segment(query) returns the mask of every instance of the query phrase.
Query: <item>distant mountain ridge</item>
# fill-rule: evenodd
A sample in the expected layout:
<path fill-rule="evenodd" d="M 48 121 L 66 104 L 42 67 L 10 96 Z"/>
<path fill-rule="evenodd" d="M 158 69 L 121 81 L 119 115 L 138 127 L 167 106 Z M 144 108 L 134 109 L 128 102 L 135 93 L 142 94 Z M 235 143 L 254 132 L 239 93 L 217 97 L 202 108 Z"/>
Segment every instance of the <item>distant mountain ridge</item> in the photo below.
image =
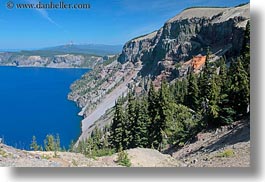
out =
<path fill-rule="evenodd" d="M 43 50 L 55 51 L 67 53 L 76 53 L 89 54 L 101 56 L 109 55 L 114 54 L 119 54 L 122 50 L 122 45 L 113 45 L 95 44 L 66 44 L 68 45 L 63 45 L 52 47 L 50 47 L 42 49 Z"/>
<path fill-rule="evenodd" d="M 89 68 L 93 69 L 96 64 L 102 63 L 106 60 L 108 60 L 108 57 L 114 55 L 121 53 L 122 47 L 121 45 L 114 45 L 92 44 L 85 44 L 81 45 L 70 44 L 64 45 L 34 50 L 9 51 L 4 51 L 0 52 L 0 66 L 8 66 L 31 67 L 39 67 L 62 68 Z"/>

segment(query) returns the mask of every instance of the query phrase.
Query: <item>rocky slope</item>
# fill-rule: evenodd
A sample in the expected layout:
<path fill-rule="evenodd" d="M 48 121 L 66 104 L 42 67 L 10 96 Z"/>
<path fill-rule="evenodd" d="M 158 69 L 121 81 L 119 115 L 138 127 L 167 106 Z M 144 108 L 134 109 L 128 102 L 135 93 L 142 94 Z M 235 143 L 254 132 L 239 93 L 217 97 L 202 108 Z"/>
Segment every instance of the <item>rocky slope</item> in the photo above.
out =
<path fill-rule="evenodd" d="M 210 61 L 214 61 L 222 56 L 233 57 L 238 55 L 242 46 L 245 27 L 250 18 L 250 5 L 247 4 L 239 7 L 227 8 L 194 8 L 186 9 L 178 15 L 167 21 L 162 28 L 149 34 L 131 40 L 126 43 L 121 54 L 116 61 L 109 65 L 99 67 L 94 71 L 87 74 L 79 81 L 72 85 L 72 91 L 69 95 L 70 99 L 76 101 L 82 109 L 81 115 L 85 118 L 82 122 L 82 134 L 79 140 L 85 139 L 91 132 L 96 125 L 100 128 L 111 122 L 111 112 L 104 113 L 113 107 L 116 98 L 127 93 L 128 89 L 133 89 L 140 94 L 146 90 L 151 79 L 155 86 L 159 87 L 162 79 L 166 79 L 169 81 L 173 81 L 178 78 L 184 76 L 191 69 L 198 72 L 205 62 L 205 57 L 207 50 L 210 51 Z"/>
<path fill-rule="evenodd" d="M 97 158 L 88 158 L 81 154 L 76 153 L 64 152 L 58 152 L 56 156 L 54 152 L 28 151 L 24 151 L 20 150 L 7 146 L 3 144 L 0 144 L 0 167 L 124 167 L 117 163 L 117 154 L 110 156 L 101 157 Z M 156 150 L 148 149 L 142 149 L 138 148 L 127 151 L 131 164 L 131 167 L 179 167 L 180 163 L 175 159 L 169 155 L 162 154 Z"/>
<path fill-rule="evenodd" d="M 103 58 L 99 56 L 95 56 L 82 54 L 74 54 L 60 53 L 45 51 L 37 52 L 31 51 L 33 52 L 26 52 L 12 53 L 8 52 L 0 53 L 0 66 L 8 66 L 29 67 L 38 67 L 59 68 L 94 68 L 94 66 L 98 64 L 103 63 Z"/>
<path fill-rule="evenodd" d="M 251 152 L 250 143 L 250 119 L 246 119 L 234 123 L 228 126 L 224 126 L 213 131 L 207 131 L 199 133 L 196 137 L 195 140 L 187 144 L 179 150 L 178 149 L 174 149 L 170 152 L 173 157 L 179 161 L 183 162 L 184 166 L 193 167 L 250 167 L 251 162 L 250 157 L 250 150 Z"/>
<path fill-rule="evenodd" d="M 215 130 L 210 130 L 199 133 L 195 138 L 181 148 L 172 148 L 162 154 L 158 151 L 151 149 L 143 149 L 139 148 L 127 150 L 128 155 L 131 163 L 131 167 L 250 167 L 251 162 L 250 159 L 250 122 L 248 118 L 234 123 L 228 126 L 221 127 Z M 88 158 L 81 154 L 66 152 L 58 152 L 56 157 L 54 152 L 30 151 L 23 151 L 1 144 L 0 145 L 0 167 L 122 167 L 117 163 L 118 155 L 107 156 L 95 158 Z"/>

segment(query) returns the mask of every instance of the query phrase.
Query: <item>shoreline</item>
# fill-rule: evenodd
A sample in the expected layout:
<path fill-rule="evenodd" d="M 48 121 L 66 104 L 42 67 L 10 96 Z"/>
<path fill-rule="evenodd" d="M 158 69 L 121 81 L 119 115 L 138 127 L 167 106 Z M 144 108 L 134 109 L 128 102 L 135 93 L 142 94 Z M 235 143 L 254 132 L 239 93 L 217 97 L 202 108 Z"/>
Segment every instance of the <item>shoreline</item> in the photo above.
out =
<path fill-rule="evenodd" d="M 129 88 L 128 85 L 137 75 L 139 71 L 140 70 L 134 70 L 131 75 L 130 75 L 119 85 L 113 90 L 111 92 L 104 96 L 104 98 L 101 103 L 98 104 L 95 110 L 85 117 L 82 115 L 83 119 L 84 118 L 81 122 L 81 128 L 82 132 L 78 139 L 76 141 L 75 146 L 77 146 L 79 142 L 85 139 L 89 136 L 90 130 L 94 129 L 92 128 L 97 122 L 107 111 L 115 106 L 115 103 L 118 98 L 123 95 L 125 97 L 128 92 Z M 85 105 L 82 109 L 81 107 L 81 113 L 83 109 L 83 108 L 87 107 Z M 101 124 L 103 123 L 98 123 Z"/>
<path fill-rule="evenodd" d="M 81 141 L 88 137 L 88 132 L 87 132 L 95 123 L 98 120 L 110 109 L 114 107 L 115 105 L 116 100 L 122 95 L 126 95 L 128 89 L 127 85 L 123 83 L 123 84 L 119 86 L 109 94 L 106 97 L 103 102 L 100 103 L 94 111 L 90 113 L 87 117 L 84 117 L 82 114 L 83 119 L 81 122 L 81 133 L 76 143 L 77 144 Z"/>
<path fill-rule="evenodd" d="M 9 67 L 24 68 L 40 68 L 55 69 L 83 69 L 92 70 L 91 68 L 87 67 L 56 67 L 50 66 L 52 67 L 46 66 L 24 66 L 10 65 L 0 65 L 0 67 Z"/>

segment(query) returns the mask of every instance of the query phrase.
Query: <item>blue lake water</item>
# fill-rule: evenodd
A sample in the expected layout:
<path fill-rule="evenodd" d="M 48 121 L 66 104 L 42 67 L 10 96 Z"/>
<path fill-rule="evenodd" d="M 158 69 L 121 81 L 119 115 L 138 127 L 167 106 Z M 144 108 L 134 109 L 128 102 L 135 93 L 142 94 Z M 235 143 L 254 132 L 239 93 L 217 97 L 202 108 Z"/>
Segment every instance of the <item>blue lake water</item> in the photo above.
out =
<path fill-rule="evenodd" d="M 32 139 L 32 136 L 35 135 L 39 144 L 42 144 L 47 134 L 59 134 L 60 138 L 61 146 L 68 148 L 71 140 L 76 140 L 81 132 L 80 124 L 82 118 L 77 115 L 80 110 L 74 102 L 67 100 L 67 96 L 70 90 L 71 83 L 80 78 L 88 70 L 82 69 L 59 69 L 37 68 L 0 67 L 0 138 L 3 138 L 5 143 L 21 149 L 28 149 Z"/>

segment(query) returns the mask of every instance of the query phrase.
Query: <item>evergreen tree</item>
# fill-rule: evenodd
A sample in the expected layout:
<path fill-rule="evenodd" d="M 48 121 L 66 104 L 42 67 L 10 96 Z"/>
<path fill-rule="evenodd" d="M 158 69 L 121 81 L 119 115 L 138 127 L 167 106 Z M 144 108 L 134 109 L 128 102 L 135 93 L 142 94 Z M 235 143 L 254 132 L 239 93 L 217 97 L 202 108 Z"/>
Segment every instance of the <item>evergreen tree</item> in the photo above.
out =
<path fill-rule="evenodd" d="M 232 105 L 234 110 L 236 111 L 237 115 L 243 115 L 247 114 L 248 108 L 250 101 L 250 86 L 248 74 L 245 70 L 243 66 L 241 58 L 238 58 L 236 62 L 233 62 L 229 70 L 229 74 L 230 78 L 229 79 L 231 80 L 229 97 L 231 105 Z"/>
<path fill-rule="evenodd" d="M 200 72 L 199 82 L 199 86 L 201 102 L 205 102 L 207 98 L 208 96 L 209 98 L 210 88 L 211 90 L 210 86 L 211 87 L 210 85 L 210 81 L 209 81 L 213 73 L 213 69 L 209 62 L 209 52 L 206 57 L 207 57 L 206 60 L 205 65 L 201 73 Z"/>
<path fill-rule="evenodd" d="M 219 108 L 220 108 L 218 121 L 218 125 L 229 124 L 230 124 L 234 121 L 235 113 L 236 115 L 235 111 L 231 105 L 229 99 L 228 95 L 225 91 L 224 93 L 222 93 L 220 97 L 221 99 L 220 98 Z"/>
<path fill-rule="evenodd" d="M 176 103 L 182 103 L 183 99 L 182 101 L 181 94 L 181 80 L 178 79 L 178 81 L 177 79 L 173 86 L 170 87 L 172 87 L 171 91 L 172 90 L 174 97 Z"/>
<path fill-rule="evenodd" d="M 83 154 L 89 157 L 93 157 L 95 154 L 95 152 L 98 148 L 96 144 L 93 136 L 91 137 L 90 135 L 89 139 L 88 137 L 84 144 L 84 152 Z"/>
<path fill-rule="evenodd" d="M 123 142 L 123 138 L 124 120 L 124 115 L 122 105 L 120 99 L 118 99 L 115 105 L 115 110 L 113 120 L 111 127 L 110 138 L 110 142 L 114 148 L 118 151 L 122 146 Z"/>
<path fill-rule="evenodd" d="M 207 127 L 208 125 L 212 126 L 215 125 L 217 120 L 219 116 L 220 107 L 219 106 L 221 98 L 221 88 L 222 82 L 221 78 L 217 73 L 217 71 L 216 64 L 210 64 L 209 59 L 209 51 L 207 54 L 206 62 L 203 70 L 200 74 L 199 80 L 200 100 L 201 106 L 201 110 L 204 117 L 204 123 Z M 225 76 L 224 74 L 225 68 L 222 62 L 219 73 L 223 74 L 223 76 Z"/>
<path fill-rule="evenodd" d="M 199 108 L 199 89 L 197 81 L 197 76 L 193 73 L 192 72 L 189 76 L 188 81 L 188 90 L 185 101 L 185 105 L 194 110 L 195 111 L 197 111 Z"/>
<path fill-rule="evenodd" d="M 103 137 L 102 148 L 105 149 L 110 147 L 109 140 L 107 135 L 105 132 L 105 135 Z"/>
<path fill-rule="evenodd" d="M 220 96 L 221 88 L 219 84 L 218 83 L 218 76 L 215 72 L 215 74 L 213 74 L 210 80 L 210 89 L 208 95 L 208 106 L 207 113 L 208 125 L 209 123 L 212 127 L 214 123 L 215 124 L 216 124 L 215 122 L 219 116 L 219 113 L 220 109 L 218 104 L 220 103 Z"/>
<path fill-rule="evenodd" d="M 151 147 L 155 141 L 156 139 L 157 132 L 156 131 L 156 125 L 158 118 L 158 99 L 157 92 L 156 92 L 154 87 L 152 83 L 151 81 L 150 86 L 148 93 L 148 113 L 150 120 L 150 125 L 148 129 L 149 137 L 149 147 Z"/>
<path fill-rule="evenodd" d="M 77 151 L 85 155 L 87 154 L 86 143 L 88 142 L 84 140 L 80 141 L 79 141 L 77 149 Z"/>
<path fill-rule="evenodd" d="M 40 147 L 37 143 L 36 137 L 34 135 L 32 138 L 32 141 L 30 145 L 30 149 L 36 151 L 37 151 L 41 148 Z"/>
<path fill-rule="evenodd" d="M 183 78 L 181 81 L 181 85 L 180 90 L 181 88 L 180 92 L 181 90 L 180 98 L 180 102 L 178 102 L 176 103 L 183 104 L 184 103 L 185 97 L 188 93 L 188 79 L 187 78 Z"/>
<path fill-rule="evenodd" d="M 55 143 L 53 135 L 47 135 L 45 140 L 44 141 L 44 145 L 45 151 L 55 151 Z"/>
<path fill-rule="evenodd" d="M 174 103 L 170 103 L 170 107 L 172 111 L 172 118 L 171 116 L 172 122 L 166 128 L 166 133 L 168 138 L 168 142 L 170 145 L 174 145 L 182 143 L 189 139 L 192 136 L 196 133 L 196 129 L 198 124 L 198 119 L 194 118 L 192 113 L 191 113 L 189 108 L 183 105 Z"/>
<path fill-rule="evenodd" d="M 166 126 L 170 124 L 172 122 L 171 118 L 171 114 L 170 101 L 168 84 L 164 81 L 163 81 L 161 85 L 161 87 L 159 91 L 159 97 L 158 102 L 159 100 L 158 109 L 158 116 L 159 116 L 155 124 L 155 129 L 154 127 L 156 133 L 154 143 L 153 141 L 153 146 L 157 149 L 162 149 L 166 136 L 167 137 L 165 132 L 166 128 Z"/>
<path fill-rule="evenodd" d="M 234 120 L 235 112 L 229 101 L 229 97 L 228 96 L 231 83 L 229 78 L 227 74 L 227 66 L 224 58 L 221 58 L 220 61 L 220 68 L 219 72 L 218 83 L 220 86 L 221 91 L 220 92 L 220 99 L 219 104 L 218 104 L 220 109 L 219 112 L 218 125 L 229 124 L 233 122 Z"/>
<path fill-rule="evenodd" d="M 133 139 L 134 147 L 139 147 L 143 148 L 148 147 L 148 131 L 150 120 L 149 122 L 148 109 L 147 101 L 144 98 L 142 101 L 138 101 L 136 104 L 136 111 L 135 109 L 136 115 L 133 130 L 132 135 L 133 133 Z"/>
<path fill-rule="evenodd" d="M 74 152 L 74 141 L 72 139 L 69 146 L 69 152 Z"/>
<path fill-rule="evenodd" d="M 225 88 L 227 81 L 227 66 L 224 58 L 222 57 L 219 62 L 220 62 L 219 71 L 219 77 L 220 81 L 219 85 L 224 88 Z"/>
<path fill-rule="evenodd" d="M 133 136 L 132 131 L 134 124 L 136 116 L 135 107 L 135 100 L 132 93 L 130 91 L 128 94 L 128 102 L 126 110 L 126 118 L 124 122 L 123 139 L 123 143 L 122 145 L 124 150 L 131 148 L 133 148 L 135 145 L 133 141 Z"/>
<path fill-rule="evenodd" d="M 176 83 L 174 85 L 173 93 L 172 93 L 174 97 L 175 102 L 179 104 L 184 104 L 185 97 L 187 94 L 188 90 L 187 86 L 188 88 L 188 82 L 186 78 L 182 78 L 180 81 L 180 79 L 176 81 Z"/>
<path fill-rule="evenodd" d="M 56 151 L 60 151 L 61 150 L 60 143 L 60 138 L 58 133 L 56 136 L 55 142 L 55 146 L 54 144 L 55 148 L 54 150 Z"/>
<path fill-rule="evenodd" d="M 92 132 L 90 138 L 91 138 L 93 142 L 92 141 L 93 145 L 92 148 L 95 149 L 101 148 L 102 146 L 101 139 L 102 141 L 103 135 L 103 134 L 101 130 L 96 126 Z"/>

